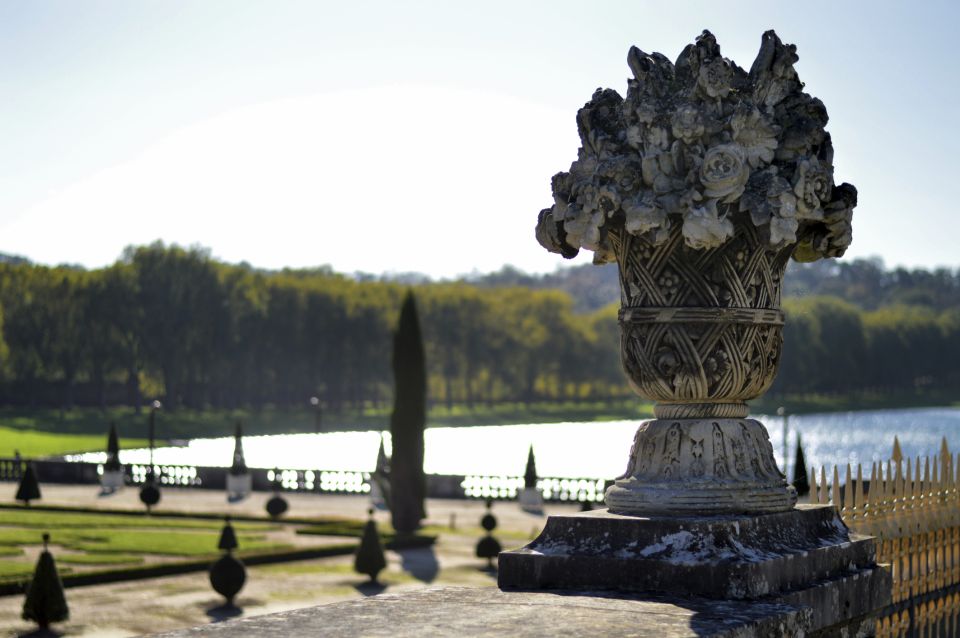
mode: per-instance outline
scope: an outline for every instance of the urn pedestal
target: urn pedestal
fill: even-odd
[[[610,233],[619,268],[621,288],[621,359],[631,385],[638,394],[656,400],[655,419],[640,424],[629,454],[626,472],[606,491],[606,502],[611,511],[623,514],[713,514],[781,512],[793,507],[797,495],[777,468],[767,431],[759,421],[745,418],[749,410],[745,402],[762,394],[774,380],[781,353],[783,316],[779,308],[781,283],[790,250],[771,250],[751,225],[740,225],[730,241],[714,249],[695,251],[686,246],[679,228],[660,246],[625,233]]]

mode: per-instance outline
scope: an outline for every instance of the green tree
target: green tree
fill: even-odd
[[[424,507],[426,484],[423,468],[424,448],[424,430],[426,422],[426,374],[425,357],[414,295],[410,290],[403,301],[394,338],[392,364],[395,383],[394,408],[391,416],[390,427],[393,445],[393,453],[391,459],[391,511],[393,526],[398,533],[410,534],[420,527],[420,522],[426,515]]]

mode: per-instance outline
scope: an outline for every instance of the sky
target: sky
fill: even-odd
[[[798,47],[800,77],[829,110],[837,182],[852,182],[860,191],[849,258],[879,256],[889,266],[958,268],[956,202],[948,187],[960,179],[960,75],[954,31],[960,20],[960,2],[673,2],[498,2],[299,2],[291,0],[111,0],[0,0],[0,251],[47,264],[71,263],[94,269],[115,262],[126,247],[155,241],[205,247],[218,259],[272,269],[329,265],[339,272],[421,273],[440,278],[496,270],[508,264],[529,272],[553,272],[564,260],[541,249],[533,236],[538,211],[551,205],[550,178],[577,157],[575,113],[599,86],[625,93],[630,45],[674,59],[705,28],[715,33],[723,54],[748,70],[767,28]]]

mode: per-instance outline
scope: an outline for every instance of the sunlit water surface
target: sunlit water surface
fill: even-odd
[[[638,421],[615,421],[428,428],[425,435],[425,469],[427,473],[459,475],[523,475],[528,447],[533,444],[539,476],[611,478],[622,473]],[[885,460],[890,457],[894,435],[898,435],[905,457],[939,453],[941,438],[945,436],[953,453],[960,451],[960,408],[929,408],[814,414],[789,417],[788,429],[788,469],[791,474],[797,433],[801,434],[807,465],[829,465]],[[375,431],[259,436],[245,436],[243,442],[246,464],[251,467],[266,468],[373,471],[382,433]],[[159,447],[154,452],[155,463],[226,467],[232,462],[233,437],[191,440],[185,447]],[[757,416],[768,428],[778,464],[783,467],[783,418],[775,416]],[[120,459],[124,464],[149,462],[146,449],[122,450]],[[105,453],[93,453],[67,457],[76,461],[103,462]],[[390,433],[383,433],[388,454],[390,450]]]

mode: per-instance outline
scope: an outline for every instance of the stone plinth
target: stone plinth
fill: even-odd
[[[436,636],[503,637],[519,638],[548,636],[555,637],[611,636],[641,638],[738,638],[774,636],[788,638],[808,635],[812,620],[811,609],[802,606],[780,603],[762,603],[582,592],[504,592],[494,589],[433,588],[405,594],[385,594],[361,600],[314,607],[220,623],[164,634],[168,638],[260,638],[264,636],[282,636],[286,638],[325,636],[363,636],[369,638],[420,638]]]
[[[499,584],[503,589],[552,590],[608,590],[648,592],[729,600],[753,600],[810,606],[814,612],[811,630],[817,631],[864,617],[890,602],[890,572],[876,564],[874,539],[851,535],[832,506],[803,506],[787,512],[755,516],[677,517],[647,518],[620,515],[599,511],[567,516],[551,516],[542,534],[525,548],[500,554]]]

